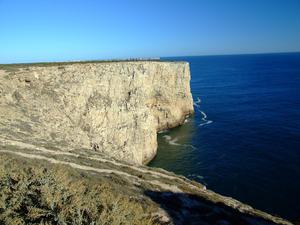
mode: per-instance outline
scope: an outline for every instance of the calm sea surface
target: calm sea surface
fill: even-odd
[[[151,162],[149,166],[160,167],[181,174],[205,184],[208,188],[225,195],[230,196],[249,204],[256,208],[290,219],[299,219],[300,215],[300,54],[271,54],[224,56],[212,56],[167,58],[171,60],[189,61],[190,65],[192,78],[191,83],[192,92],[195,104],[195,114],[185,125],[158,135],[159,144],[157,157]]]

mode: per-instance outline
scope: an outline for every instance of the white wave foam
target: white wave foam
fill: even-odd
[[[207,115],[202,111],[199,112],[203,115],[202,121],[203,119],[204,121],[207,117]]]
[[[194,102],[194,105],[198,106],[201,102],[201,100],[198,96],[196,102]]]
[[[214,121],[209,121],[211,120],[207,121],[204,123],[199,124],[199,126],[202,126],[207,125],[212,123]]]
[[[178,139],[177,137],[172,139],[173,138],[169,135],[165,135],[163,136],[168,143],[168,144],[178,146],[182,144],[177,143]]]
[[[213,123],[213,121],[211,120],[207,120],[207,116],[205,112],[203,112],[200,108],[201,99],[198,97],[197,96],[197,100],[193,103],[195,107],[196,107],[198,111],[202,116],[201,120],[204,121],[197,126],[202,126],[207,125]]]
[[[198,149],[196,147],[191,144],[187,144],[184,146],[192,148],[193,150]]]
[[[161,131],[157,132],[160,134],[161,134],[169,132],[169,130],[163,130]]]
[[[188,147],[194,150],[197,149],[197,148],[190,144],[181,144],[176,141],[178,141],[178,137],[173,138],[169,135],[164,135],[163,137],[168,144],[175,146],[181,146]]]
[[[165,140],[169,141],[170,140],[172,139],[171,136],[167,135],[162,136],[166,139]]]
[[[169,143],[170,145],[179,146],[182,144],[177,143],[178,139],[179,138],[175,138],[169,141]]]

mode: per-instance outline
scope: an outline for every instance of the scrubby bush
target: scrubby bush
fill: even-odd
[[[114,188],[112,183],[102,181],[98,182],[94,179],[83,174],[79,171],[69,171],[70,168],[57,166],[48,168],[45,166],[27,164],[11,158],[1,155],[0,164],[0,224],[19,225],[28,224],[32,224],[87,225],[99,224],[108,225],[127,225],[154,224],[153,220],[149,217],[149,209],[139,202],[126,195],[119,194]]]

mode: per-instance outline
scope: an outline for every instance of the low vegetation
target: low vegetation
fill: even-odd
[[[136,58],[138,59],[133,58],[132,59],[114,60],[96,60],[82,61],[78,61],[58,62],[47,62],[27,63],[7,64],[0,64],[0,70],[4,70],[8,72],[14,72],[19,70],[17,69],[29,69],[29,67],[39,67],[56,66],[60,68],[61,70],[66,65],[79,64],[98,63],[108,63],[125,62],[138,61],[142,62],[149,61],[163,61],[158,58],[152,58],[146,59],[140,58],[142,59]]]
[[[67,167],[61,166],[50,167],[46,168],[37,162],[34,166],[14,158],[8,157],[1,155],[0,164],[0,224],[18,225],[25,224],[54,224],[65,225],[72,224],[76,225],[83,224],[124,225],[155,224],[154,218],[151,218],[151,207],[141,200],[130,198],[130,195],[125,195],[120,193],[108,182],[94,178],[76,170],[70,171]]]

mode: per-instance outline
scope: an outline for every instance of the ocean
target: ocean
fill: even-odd
[[[233,197],[258,209],[292,220],[298,220],[300,216],[300,53],[239,55],[165,58],[165,60],[180,61],[189,61],[191,71],[191,88],[194,101],[195,113],[183,126],[158,134],[158,154],[149,166],[158,167],[186,176],[205,185],[210,189],[224,195]]]

